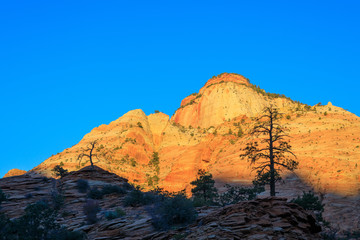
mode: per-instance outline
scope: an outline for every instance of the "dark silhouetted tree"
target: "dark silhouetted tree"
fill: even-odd
[[[217,190],[214,186],[215,182],[212,177],[212,174],[209,173],[202,169],[201,169],[199,170],[198,171],[198,175],[196,180],[191,182],[190,184],[195,186],[192,190],[194,201],[197,205],[210,205],[214,203],[214,200],[217,196]]]
[[[56,165],[52,170],[57,177],[63,178],[68,172],[69,171],[65,169],[60,165]]]
[[[83,152],[81,154],[80,153],[78,157],[79,163],[79,167],[83,158],[85,157],[89,159],[91,166],[92,169],[94,169],[94,167],[93,160],[95,156],[98,160],[98,157],[96,153],[94,153],[96,145],[97,145],[97,140],[90,142],[85,149],[82,149]]]
[[[298,162],[293,159],[297,157],[295,155],[291,150],[291,146],[286,139],[288,136],[285,132],[285,128],[279,124],[279,119],[283,116],[275,107],[267,107],[263,110],[263,114],[256,120],[256,124],[250,132],[250,135],[260,138],[260,145],[256,140],[247,144],[246,148],[242,149],[245,153],[241,154],[240,157],[245,158],[251,161],[251,165],[256,163],[256,166],[252,169],[257,171],[257,175],[253,183],[262,185],[269,184],[270,186],[270,195],[275,197],[275,182],[281,179],[280,175],[281,169],[293,170],[297,168]]]

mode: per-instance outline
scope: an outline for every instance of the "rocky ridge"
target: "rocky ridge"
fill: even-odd
[[[295,204],[289,203],[283,198],[265,198],[252,201],[242,202],[219,209],[213,211],[198,219],[197,223],[185,229],[181,229],[166,233],[162,233],[155,236],[161,239],[169,239],[176,236],[183,236],[187,239],[254,239],[272,239],[322,239],[318,233],[321,231],[321,227],[316,223],[314,216],[308,213],[304,212],[302,208]]]
[[[168,232],[156,231],[152,224],[152,217],[144,207],[123,207],[124,196],[113,194],[107,195],[102,199],[97,200],[102,210],[97,215],[99,221],[94,224],[87,224],[82,210],[87,198],[86,193],[80,193],[77,187],[77,181],[80,179],[88,181],[90,186],[102,189],[105,185],[110,184],[123,187],[127,180],[97,167],[93,170],[88,167],[69,174],[60,180],[50,179],[34,174],[29,174],[0,179],[0,187],[9,197],[8,201],[4,202],[0,211],[5,213],[13,219],[22,215],[26,206],[29,204],[50,199],[52,191],[61,188],[65,198],[64,206],[60,211],[57,221],[70,230],[82,231],[87,233],[88,238],[96,240],[105,239],[177,239],[181,236],[185,239],[293,239],[319,239],[318,233],[321,229],[317,224],[313,216],[297,205],[288,203],[282,198],[267,198],[231,205],[224,208],[199,208],[199,219],[193,225]],[[122,217],[110,220],[105,218],[105,212],[114,210],[119,207],[127,214]]]

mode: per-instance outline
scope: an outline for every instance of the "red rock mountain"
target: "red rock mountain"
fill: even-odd
[[[196,176],[197,171],[201,168],[210,171],[218,182],[251,183],[254,175],[248,162],[240,158],[241,150],[252,137],[247,134],[254,123],[253,119],[260,114],[263,108],[270,105],[276,106],[286,116],[280,122],[289,129],[290,142],[299,162],[299,167],[295,172],[302,181],[319,191],[349,195],[357,195],[360,190],[360,166],[358,166],[360,157],[360,119],[355,115],[331,104],[324,106],[309,106],[296,102],[281,95],[267,93],[258,87],[251,84],[248,79],[240,75],[224,73],[210,79],[200,91],[185,98],[178,109],[171,118],[163,113],[157,113],[146,116],[142,110],[133,110],[107,125],[102,125],[92,130],[79,143],[48,159],[32,170],[48,175],[52,174],[51,169],[56,165],[62,163],[66,169],[75,170],[90,164],[84,161],[79,167],[78,156],[90,141],[98,140],[96,151],[100,157],[94,164],[127,179],[131,182],[147,187],[151,183],[172,191],[191,188],[189,184]],[[159,174],[154,165],[150,163],[155,151],[159,155]],[[237,136],[240,129],[245,133],[241,136]]]

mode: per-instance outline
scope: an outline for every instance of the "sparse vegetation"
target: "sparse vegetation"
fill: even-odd
[[[126,190],[121,187],[117,185],[112,185],[108,184],[103,187],[102,191],[101,191],[103,196],[110,194],[116,194],[121,195],[126,194]]]
[[[126,214],[126,213],[123,209],[119,208],[117,208],[113,211],[109,211],[105,212],[105,216],[107,220],[110,220],[125,216]]]
[[[127,195],[124,200],[124,206],[138,207],[141,206],[147,205],[153,203],[154,200],[154,196],[150,193],[144,193],[138,188],[136,188]]]
[[[237,203],[241,201],[245,201],[255,199],[258,193],[265,191],[264,187],[260,186],[246,187],[240,187],[232,186],[228,184],[224,185],[227,189],[227,191],[219,195],[218,203],[223,206]]]
[[[194,99],[190,100],[191,101],[186,104],[179,107],[178,109],[185,108],[187,106],[194,104],[196,99],[200,98],[202,95],[203,94],[201,94],[194,93],[189,96],[196,96]]]
[[[240,125],[239,127],[239,131],[238,129],[237,137],[241,138],[243,135],[243,131]]]
[[[28,205],[25,210],[25,214],[18,219],[10,220],[5,214],[0,214],[0,239],[16,239],[39,240],[37,239],[46,240],[78,240],[85,239],[85,234],[78,232],[73,232],[69,231],[65,228],[60,226],[55,220],[58,212],[53,209],[44,201],[41,201],[36,203]]]
[[[160,168],[159,165],[160,161],[159,157],[158,152],[153,152],[152,157],[150,160],[148,166],[153,169],[151,170],[154,172],[153,175],[147,175],[148,182],[148,186],[154,187],[154,186],[158,185],[159,178],[158,176],[160,172]]]

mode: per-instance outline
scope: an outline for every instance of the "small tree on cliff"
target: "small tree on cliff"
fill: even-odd
[[[257,164],[253,169],[258,173],[253,183],[262,185],[269,184],[270,186],[270,195],[275,197],[275,182],[281,179],[279,172],[283,169],[292,170],[296,169],[298,165],[298,161],[292,160],[296,157],[291,150],[291,145],[285,140],[288,136],[285,132],[285,128],[277,122],[281,119],[281,115],[276,108],[270,107],[266,107],[263,111],[263,115],[258,118],[256,124],[250,132],[250,135],[257,137],[263,136],[260,139],[260,146],[257,141],[251,142],[247,144],[246,148],[241,149],[246,152],[239,157],[246,158],[251,161],[251,164]]]
[[[96,145],[97,145],[97,140],[90,142],[85,149],[82,149],[83,152],[81,154],[80,153],[78,157],[79,163],[79,167],[81,162],[84,157],[89,159],[91,166],[92,169],[94,169],[94,167],[93,160],[95,156],[98,160],[98,157],[96,153],[94,153]]]
[[[200,169],[199,171],[198,169],[198,174],[197,179],[191,182],[190,184],[194,186],[196,186],[190,191],[192,191],[195,204],[196,205],[210,205],[214,203],[214,200],[217,196],[217,190],[214,186],[215,182],[212,177],[212,174],[209,173],[202,169]]]
[[[62,179],[68,172],[68,170],[64,169],[61,164],[60,165],[56,165],[52,170],[54,172],[55,176],[60,177]]]

